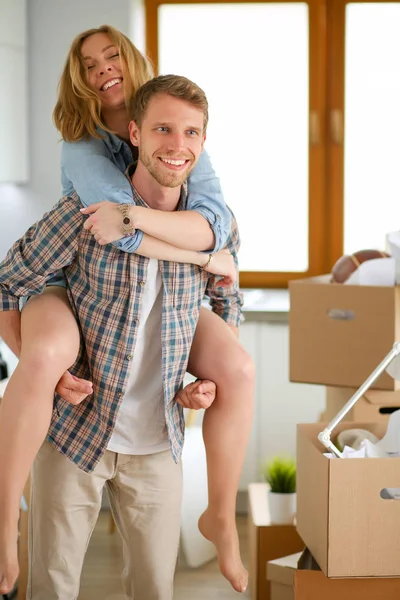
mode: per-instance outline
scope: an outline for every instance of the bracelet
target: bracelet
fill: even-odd
[[[211,252],[207,261],[204,265],[200,267],[202,270],[206,270],[209,266],[214,256],[213,252],[212,254]]]

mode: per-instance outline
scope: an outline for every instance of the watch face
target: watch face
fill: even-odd
[[[126,217],[124,217],[123,221],[124,225],[129,225],[131,223],[130,218]]]

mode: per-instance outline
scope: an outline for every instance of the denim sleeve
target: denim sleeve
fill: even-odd
[[[64,193],[68,194],[75,190],[84,206],[107,200],[117,203],[133,204],[133,194],[129,183],[123,172],[128,165],[121,164],[119,169],[111,160],[101,139],[92,138],[73,143],[63,142],[61,156],[62,185]],[[115,247],[124,252],[133,253],[137,250],[143,238],[143,232],[137,230],[133,236],[127,236],[112,243]]]
[[[198,161],[188,179],[188,194],[187,209],[200,213],[209,223],[215,235],[215,246],[214,251],[218,251],[225,246],[231,229],[231,214],[224,200],[219,180],[216,175],[212,167],[210,159],[207,153],[203,151],[200,156]]]
[[[240,246],[240,238],[236,220],[231,213],[232,222],[231,231],[226,246],[233,256],[235,263],[237,274],[237,279],[235,283],[228,287],[222,287],[219,285],[220,277],[213,275],[209,276],[205,294],[209,299],[213,311],[221,317],[227,324],[239,327],[243,320],[242,309],[243,301],[243,297],[239,287],[239,274],[238,253]]]

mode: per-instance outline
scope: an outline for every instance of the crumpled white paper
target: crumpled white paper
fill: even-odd
[[[346,430],[349,445],[346,444],[343,449],[342,458],[383,458],[400,457],[400,409],[390,415],[386,432],[381,440],[375,441],[376,437],[369,432],[365,432],[365,436],[362,440],[362,434],[363,430],[357,429],[353,429]],[[338,458],[332,453],[325,453],[325,456],[332,458]]]

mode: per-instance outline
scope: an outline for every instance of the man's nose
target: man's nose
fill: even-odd
[[[184,148],[185,144],[185,140],[184,135],[183,133],[175,132],[170,135],[168,141],[168,145],[174,149],[180,149]]]

